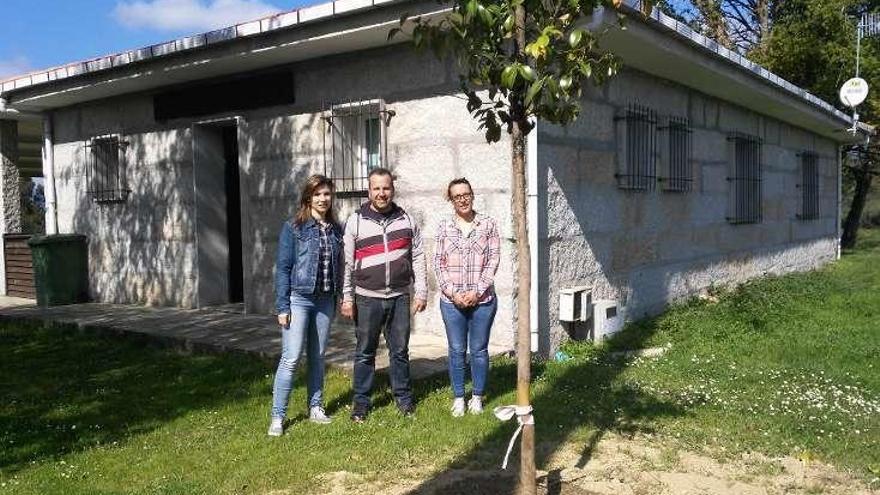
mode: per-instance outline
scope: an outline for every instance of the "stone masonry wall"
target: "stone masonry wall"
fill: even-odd
[[[2,194],[0,198],[0,205],[2,205],[2,225],[0,225],[0,234],[7,233],[17,233],[21,231],[21,201],[19,189],[20,174],[18,168],[19,151],[18,146],[18,122],[13,120],[0,120],[0,185],[2,185]]]
[[[273,270],[279,227],[292,214],[303,179],[314,173],[323,173],[324,134],[323,110],[331,103],[382,98],[395,114],[388,128],[389,165],[398,177],[398,201],[421,225],[429,257],[432,253],[436,221],[453,211],[443,198],[446,183],[454,177],[467,176],[475,187],[477,209],[497,218],[502,228],[503,258],[496,281],[501,303],[492,338],[494,344],[505,345],[513,342],[513,274],[509,197],[509,144],[487,145],[456,93],[457,79],[451,69],[428,56],[421,58],[404,47],[391,47],[294,64],[296,104],[239,113],[239,160],[241,187],[245,304],[249,312],[272,313],[274,305]],[[54,114],[56,129],[55,152],[60,230],[90,235],[91,295],[99,301],[194,307],[196,303],[197,257],[191,118],[160,123],[153,120],[152,96],[147,94],[112,99],[60,110]],[[127,201],[115,204],[95,204],[86,196],[86,143],[92,136],[118,132],[129,144],[125,151],[125,177],[132,192]],[[443,333],[434,278],[429,272],[429,309],[414,318],[414,332]],[[349,212],[356,201],[348,201],[344,209]]]
[[[757,276],[814,268],[836,258],[837,175],[836,143],[795,127],[718,100],[687,88],[628,69],[602,88],[588,91],[580,119],[567,128],[543,124],[539,126],[539,189],[548,191],[539,208],[542,213],[539,250],[541,287],[539,301],[550,310],[542,315],[541,328],[549,328],[541,347],[553,349],[568,332],[558,321],[558,288],[591,285],[594,298],[616,299],[625,306],[628,320],[658,313],[667,303],[700,293],[709,287],[735,284]],[[661,116],[689,117],[692,130],[694,183],[691,192],[631,191],[618,188],[616,179],[618,146],[622,127],[613,119],[619,110],[632,102],[653,108]],[[763,222],[736,226],[727,222],[729,155],[727,137],[730,132],[748,133],[763,138]],[[812,151],[819,155],[820,195],[819,220],[798,220],[801,202],[799,152]],[[583,335],[585,328],[567,329]]]
[[[193,167],[191,131],[188,125],[160,125],[153,121],[152,98],[141,96],[100,102],[61,110],[55,114],[55,160],[59,231],[82,233],[89,236],[90,290],[95,301],[195,307],[195,263]],[[91,137],[118,133],[127,144],[121,162],[125,182],[132,192],[126,201],[118,203],[96,203],[88,196],[87,165],[90,154],[87,144]]]

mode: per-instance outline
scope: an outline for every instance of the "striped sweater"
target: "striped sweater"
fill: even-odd
[[[352,301],[354,293],[368,297],[389,298],[413,292],[416,299],[427,299],[426,262],[420,230],[402,208],[392,203],[392,209],[386,214],[375,212],[366,202],[347,219],[343,238],[344,244],[345,266],[343,281],[343,300]]]

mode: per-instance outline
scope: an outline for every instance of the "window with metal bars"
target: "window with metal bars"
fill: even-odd
[[[659,129],[665,133],[665,142],[666,148],[662,162],[662,176],[658,179],[664,191],[679,192],[685,192],[690,191],[693,180],[693,170],[691,158],[691,130],[688,118],[676,117],[669,117],[666,125]]]
[[[657,179],[656,173],[657,119],[656,113],[650,108],[634,104],[630,104],[615,120],[621,123],[622,136],[618,171],[615,175],[619,188],[640,191],[653,190]]]
[[[88,195],[97,203],[121,202],[126,200],[130,192],[126,185],[125,170],[125,149],[128,143],[116,135],[93,137],[86,145],[87,155],[86,179]]]
[[[818,154],[811,152],[805,152],[800,154],[801,173],[801,180],[799,185],[802,200],[801,211],[797,218],[805,220],[811,220],[819,218],[819,164]]]
[[[367,177],[371,170],[378,167],[387,167],[387,126],[394,111],[386,110],[382,100],[367,101],[333,105],[325,114],[326,132],[324,136],[324,173],[334,181],[338,196],[367,196]]]
[[[727,220],[732,224],[758,223],[762,221],[762,169],[761,158],[762,142],[757,136],[736,133],[728,137],[731,147],[730,173],[727,179],[729,184],[729,213]]]

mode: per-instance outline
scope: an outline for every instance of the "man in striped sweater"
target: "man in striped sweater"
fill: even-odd
[[[341,315],[355,320],[357,342],[354,363],[352,420],[359,423],[365,420],[370,408],[370,398],[375,372],[375,357],[380,335],[383,330],[390,357],[390,378],[393,394],[399,411],[406,416],[413,415],[414,409],[408,351],[411,313],[424,311],[427,297],[426,262],[420,230],[407,213],[393,202],[394,192],[393,176],[389,170],[380,167],[371,171],[368,178],[368,201],[347,219],[343,236],[345,261]]]

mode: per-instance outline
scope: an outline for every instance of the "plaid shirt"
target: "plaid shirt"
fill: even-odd
[[[462,233],[454,218],[441,220],[437,228],[434,247],[433,268],[444,301],[451,302],[450,296],[459,292],[475,291],[480,297],[479,304],[491,301],[494,296],[494,277],[500,261],[500,236],[495,220],[488,216],[477,213],[474,219],[473,228],[466,237],[462,237]]]
[[[331,246],[329,236],[332,226],[330,223],[319,223],[319,240],[318,267],[316,283],[316,292],[332,292],[334,288],[333,285],[333,278],[331,260]]]

